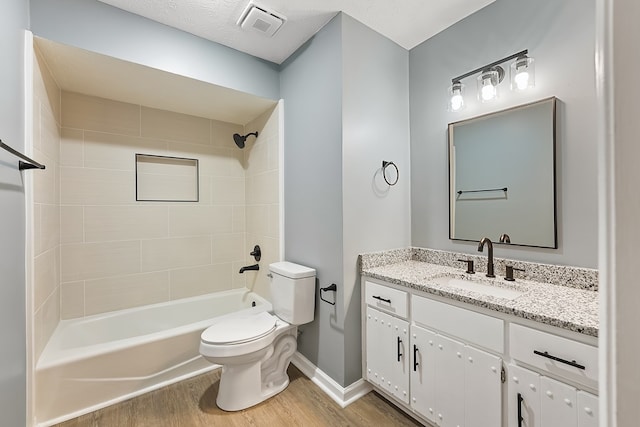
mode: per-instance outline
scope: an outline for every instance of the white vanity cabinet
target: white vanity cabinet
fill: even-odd
[[[596,427],[598,423],[598,397],[556,379],[545,376],[544,372],[587,386],[597,387],[597,348],[592,346],[565,338],[519,325],[513,324],[510,328],[510,354],[516,363],[523,363],[539,369],[541,374],[511,363],[508,367],[508,427]]]
[[[366,379],[423,422],[440,427],[598,427],[598,397],[584,390],[597,390],[597,348],[594,341],[576,335],[574,340],[551,332],[553,328],[528,322],[526,326],[507,316],[486,314],[412,290],[363,279],[364,290],[363,305],[364,350],[363,367]]]

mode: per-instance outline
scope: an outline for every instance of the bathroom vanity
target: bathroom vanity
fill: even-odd
[[[597,271],[593,270],[515,262],[508,264],[526,270],[512,282],[504,280],[506,261],[496,260],[496,278],[487,278],[483,271],[468,275],[458,261],[461,256],[474,259],[481,270],[484,258],[424,249],[411,248],[361,256],[363,332],[363,377],[380,392],[421,422],[444,427],[557,427],[590,427],[598,425]]]

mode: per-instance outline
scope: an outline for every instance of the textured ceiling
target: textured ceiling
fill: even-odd
[[[286,17],[286,22],[272,39],[255,32],[243,30],[235,24],[250,1],[247,0],[99,0],[105,3],[269,61],[279,64],[285,60],[329,21],[337,13],[342,11],[408,50],[412,48],[461,19],[496,0],[253,0],[257,5],[278,12]]]

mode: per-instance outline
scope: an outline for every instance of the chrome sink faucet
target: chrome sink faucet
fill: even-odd
[[[494,270],[493,247],[493,245],[490,239],[484,236],[479,242],[478,247],[478,252],[483,252],[484,247],[486,243],[488,248],[488,252],[487,271],[486,276],[491,278],[495,278]]]

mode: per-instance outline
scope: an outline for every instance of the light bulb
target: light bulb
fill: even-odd
[[[516,75],[514,79],[516,86],[518,90],[522,90],[526,89],[529,85],[529,73],[526,71],[521,71],[516,74]]]
[[[462,95],[458,92],[451,97],[451,110],[454,111],[458,111],[463,108],[464,103]]]
[[[491,83],[491,79],[485,79],[481,90],[481,96],[483,101],[489,101],[496,97],[496,88]]]

